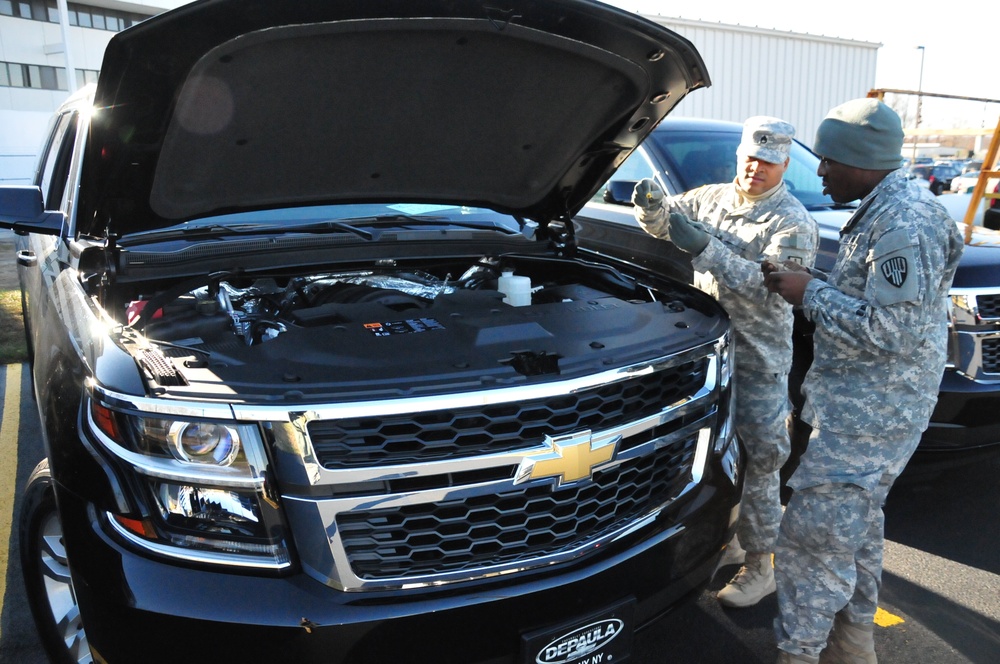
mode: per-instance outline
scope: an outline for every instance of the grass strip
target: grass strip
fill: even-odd
[[[25,362],[28,358],[23,321],[20,290],[0,290],[0,364],[7,364]]]

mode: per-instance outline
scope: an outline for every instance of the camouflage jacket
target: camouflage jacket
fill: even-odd
[[[792,307],[778,296],[769,294],[763,284],[761,261],[793,259],[811,268],[815,258],[818,242],[818,230],[815,222],[801,203],[789,193],[783,181],[774,194],[763,200],[748,203],[738,195],[735,182],[704,186],[664,200],[662,209],[647,213],[636,207],[636,217],[642,227],[653,236],[669,239],[667,217],[669,212],[679,212],[700,223],[712,236],[706,248],[691,260],[695,270],[694,285],[716,298],[733,320],[737,369],[783,374],[789,371],[792,355]]]
[[[806,286],[802,311],[815,323],[814,359],[805,381],[806,403],[802,417],[816,428],[853,435],[906,435],[924,431],[936,401],[946,359],[949,290],[964,247],[961,230],[932,195],[908,181],[900,170],[890,173],[865,199],[842,231],[836,263],[826,281],[814,279]]]

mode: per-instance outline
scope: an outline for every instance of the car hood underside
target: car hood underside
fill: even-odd
[[[507,2],[498,10],[476,1],[363,3],[256,0],[211,0],[187,5],[117,34],[108,47],[95,99],[96,109],[83,177],[93,179],[79,216],[90,235],[143,231],[206,215],[296,205],[382,201],[431,202],[484,206],[544,222],[577,211],[599,185],[686,93],[709,83],[698,52],[680,36],[640,17],[593,2]]]

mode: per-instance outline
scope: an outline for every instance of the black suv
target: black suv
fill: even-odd
[[[909,168],[910,172],[917,177],[928,181],[930,191],[936,195],[940,195],[944,192],[950,190],[952,180],[960,174],[959,170],[953,166],[945,164],[940,164],[936,165],[916,165]]]
[[[577,247],[570,218],[677,102],[710,80],[692,44],[649,20],[589,0],[509,1],[498,8],[473,0],[378,3],[269,0],[213,0],[181,6],[112,37],[96,88],[76,95],[55,114],[33,186],[0,188],[0,226],[15,229],[34,384],[47,454],[26,486],[20,526],[22,566],[37,627],[55,662],[573,662],[627,657],[633,632],[699,592],[713,572],[738,516],[743,464],[730,420],[730,322],[717,302],[679,281]]]

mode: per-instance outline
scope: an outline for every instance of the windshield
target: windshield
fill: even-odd
[[[736,176],[736,151],[741,135],[739,131],[655,131],[646,141],[655,141],[655,148],[665,163],[666,169],[677,182],[683,192],[707,184],[729,182]],[[793,142],[789,166],[784,176],[784,180],[789,189],[808,209],[834,205],[833,200],[822,193],[822,180],[817,174],[819,158],[799,142]]]
[[[507,233],[517,233],[521,231],[518,219],[484,208],[450,205],[396,203],[392,204],[349,204],[295,207],[260,210],[198,218],[165,228],[130,235],[123,244],[144,242],[154,238],[189,235],[194,236],[208,231],[215,235],[238,234],[270,234],[290,232],[353,232],[359,234],[389,227],[397,228],[419,228],[432,225],[438,228],[479,228]]]

